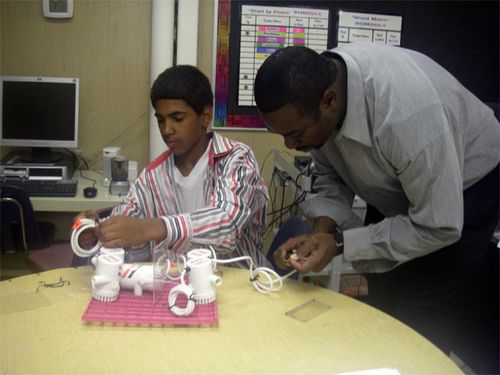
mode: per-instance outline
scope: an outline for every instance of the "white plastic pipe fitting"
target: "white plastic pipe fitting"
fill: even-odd
[[[123,264],[121,268],[120,283],[120,287],[127,289],[133,289],[136,296],[142,296],[144,290],[150,291],[154,291],[154,265],[136,264]]]

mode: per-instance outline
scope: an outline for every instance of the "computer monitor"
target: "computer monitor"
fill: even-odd
[[[6,146],[31,147],[31,154],[29,162],[38,163],[57,162],[57,154],[51,152],[51,148],[76,148],[78,144],[79,94],[79,78],[45,77],[22,76],[0,76],[0,145]]]

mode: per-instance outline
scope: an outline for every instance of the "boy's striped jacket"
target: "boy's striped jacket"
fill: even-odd
[[[209,147],[209,165],[207,177],[204,181],[204,192],[207,206],[193,212],[180,212],[176,199],[174,179],[174,157],[170,151],[165,151],[143,170],[131,187],[124,201],[113,209],[112,215],[126,215],[134,217],[147,218],[161,217],[166,225],[167,235],[163,243],[177,253],[184,253],[193,248],[205,248],[211,245],[215,248],[218,257],[225,258],[246,255],[250,255],[257,265],[269,265],[263,253],[263,236],[266,230],[265,218],[267,202],[269,198],[266,186],[261,176],[253,153],[249,146],[229,139],[216,133],[209,133],[212,137]],[[149,250],[154,248],[158,243],[150,243],[147,249],[131,249],[128,253],[129,261],[142,261],[150,258]]]

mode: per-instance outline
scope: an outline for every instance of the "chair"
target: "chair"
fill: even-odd
[[[350,262],[344,260],[343,255],[336,255],[324,269],[319,272],[311,272],[306,275],[309,276],[328,276],[327,288],[338,292],[340,291],[341,277],[344,274],[357,274],[358,272],[354,270]]]
[[[20,187],[7,184],[0,185],[1,209],[1,229],[2,239],[1,244],[3,249],[22,251],[28,248],[34,249],[38,249],[46,247],[52,242],[55,232],[55,227],[53,223],[36,221],[33,209],[30,199],[27,193]]]
[[[57,268],[70,266],[73,258],[73,254],[69,243],[52,244],[55,232],[55,224],[36,220],[32,205],[28,195],[24,190],[16,186],[1,184],[0,189],[1,217],[1,231],[2,269],[6,272],[6,263],[15,262],[19,268],[20,259],[24,259],[25,264],[32,272],[39,272]]]

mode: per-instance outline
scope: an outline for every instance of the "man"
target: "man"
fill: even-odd
[[[161,135],[168,149],[144,169],[132,185],[124,202],[113,209],[111,217],[97,226],[93,239],[98,236],[103,247],[125,247],[127,261],[145,261],[151,258],[150,250],[161,242],[177,253],[185,253],[193,248],[213,246],[220,258],[250,255],[256,265],[268,265],[262,250],[265,230],[265,212],[268,194],[252,150],[246,145],[207,131],[213,115],[213,96],[208,78],[194,66],[180,65],[168,69],[159,75],[151,88],[151,100]],[[97,213],[86,211],[78,216],[97,218]],[[84,236],[80,236],[87,245],[91,238]]]
[[[268,129],[283,136],[286,146],[300,151],[311,151],[317,174],[315,185],[318,194],[303,205],[306,214],[313,219],[312,234],[291,239],[276,250],[275,261],[282,268],[293,267],[301,273],[322,270],[336,254],[341,254],[367,277],[371,303],[415,328],[445,351],[449,350],[450,336],[454,327],[454,312],[462,303],[463,292],[484,257],[498,218],[498,165],[500,158],[500,127],[492,112],[443,68],[421,53],[397,47],[367,43],[353,43],[319,54],[305,47],[288,47],[277,51],[266,60],[257,73],[254,90],[258,110]],[[365,200],[369,206],[379,211],[381,221],[362,227],[351,209],[355,193]]]

